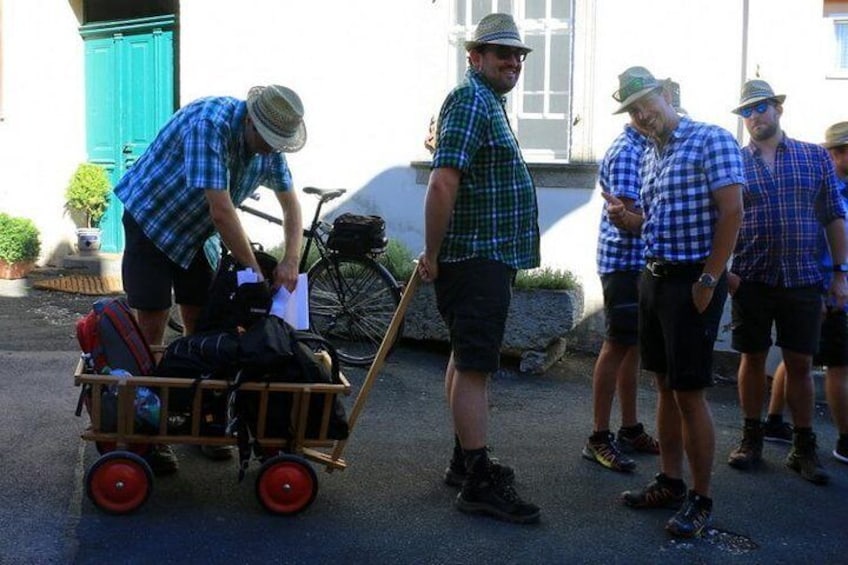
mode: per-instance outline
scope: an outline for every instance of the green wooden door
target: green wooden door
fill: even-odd
[[[88,25],[80,29],[85,42],[86,118],[88,160],[106,167],[114,185],[123,174],[141,155],[175,109],[173,26],[175,19],[171,16]],[[115,253],[123,251],[124,237],[121,219],[123,207],[120,201],[112,197],[106,213],[100,224],[102,231],[101,251]]]

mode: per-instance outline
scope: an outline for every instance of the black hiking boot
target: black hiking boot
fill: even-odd
[[[444,477],[444,481],[447,485],[458,488],[462,486],[468,475],[465,465],[465,457],[461,449],[455,446],[449,465],[445,471]],[[514,482],[514,472],[512,468],[506,465],[501,464],[496,458],[490,458],[489,461],[493,472],[500,475],[502,480],[510,483]],[[487,452],[491,449],[487,447]]]
[[[540,518],[540,510],[536,505],[522,500],[515,490],[512,480],[506,480],[503,473],[496,468],[484,455],[476,457],[477,461],[469,461],[469,473],[455,502],[456,508],[463,512],[485,514],[506,521],[525,524],[538,522]]]

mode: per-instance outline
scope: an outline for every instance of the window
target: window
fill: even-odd
[[[843,76],[848,77],[848,15],[844,15],[840,17],[838,16],[831,18],[833,26],[833,74],[837,76]]]
[[[540,162],[567,161],[569,157],[570,134],[573,24],[573,0],[454,0],[454,24],[451,34],[451,47],[455,52],[455,75],[458,83],[463,77],[468,64],[463,41],[472,37],[474,29],[481,18],[492,12],[512,13],[525,44],[534,49],[525,62],[518,85],[508,96],[507,112],[527,160]]]

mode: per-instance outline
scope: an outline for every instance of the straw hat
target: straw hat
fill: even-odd
[[[836,147],[848,145],[848,122],[840,122],[830,126],[826,131],[824,144],[822,144],[826,149],[830,149]]]
[[[731,111],[738,114],[741,109],[758,103],[762,101],[773,100],[782,105],[786,97],[785,95],[776,95],[771,87],[766,81],[758,79],[754,79],[746,82],[743,86],[740,95],[740,102],[738,106]]]
[[[277,85],[257,86],[250,89],[247,99],[247,109],[259,134],[274,150],[286,152],[296,152],[304,146],[307,136],[303,117],[304,111],[302,103],[298,95],[292,90],[286,87]]]
[[[508,46],[518,48],[528,53],[533,50],[523,43],[520,36],[516,25],[511,15],[502,13],[492,13],[482,18],[476,27],[473,38],[465,42],[466,52],[483,45],[487,44]]]
[[[616,101],[620,103],[620,107],[612,114],[624,113],[631,104],[665,85],[665,81],[658,81],[646,68],[638,66],[627,68],[619,77],[619,89],[614,92],[612,96]]]

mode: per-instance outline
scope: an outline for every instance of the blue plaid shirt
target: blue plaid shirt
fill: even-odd
[[[773,171],[768,169],[755,146],[750,144],[743,149],[747,187],[743,193],[745,214],[734,254],[732,270],[744,280],[789,288],[821,284],[822,276],[819,261],[823,227],[836,219],[845,217],[846,209],[841,196],[841,184],[836,176],[832,161],[824,147],[787,138],[785,134],[777,149]]]
[[[196,100],[177,111],[165,125],[142,156],[117,183],[114,192],[148,237],[172,260],[187,269],[194,257],[214,231],[204,193],[204,189],[229,190],[232,201],[238,205],[261,185],[277,191],[291,190],[293,185],[286,159],[281,153],[247,156],[243,135],[246,102],[230,97],[209,97]]]
[[[535,187],[517,141],[510,127],[503,105],[505,100],[494,91],[476,71],[468,69],[465,80],[448,95],[440,111],[438,140],[431,168],[450,167],[462,172],[452,216],[439,253],[439,261],[454,262],[472,258],[484,258],[499,261],[517,269],[538,267],[540,261],[538,215]]]
[[[634,200],[638,204],[641,185],[639,168],[641,159],[647,144],[647,139],[630,125],[626,125],[623,132],[619,135],[607,151],[601,163],[599,173],[599,183],[603,191],[619,197]],[[602,275],[617,271],[638,271],[644,266],[642,236],[616,227],[610,222],[604,205],[601,216],[597,253],[598,273]]]
[[[740,147],[731,134],[718,126],[697,122],[683,115],[679,123],[660,152],[653,143],[649,143],[644,155],[642,167],[642,190],[641,197],[645,219],[642,228],[646,257],[669,262],[704,262],[710,254],[718,212],[711,199],[712,191],[731,185],[745,183]]]

